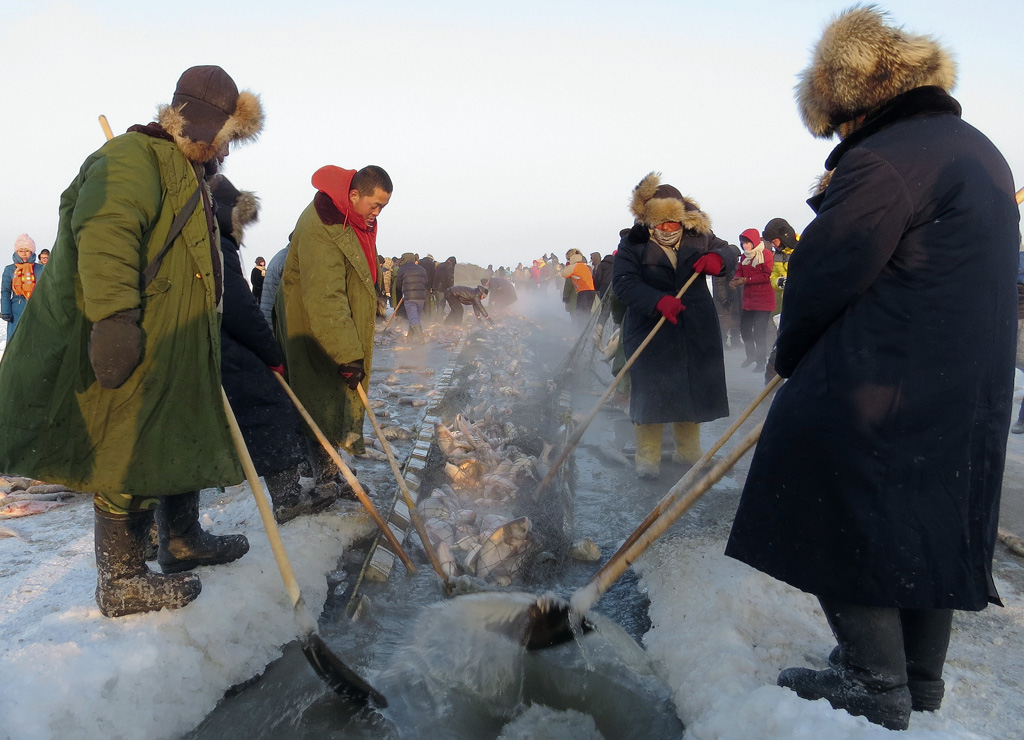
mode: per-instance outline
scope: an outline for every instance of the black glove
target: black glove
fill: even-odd
[[[786,276],[780,276],[777,280],[777,286],[780,291],[785,289],[786,280],[787,280]]]
[[[356,390],[359,384],[365,377],[364,360],[359,359],[349,363],[340,364],[338,371],[345,381],[350,390]]]
[[[103,388],[112,389],[120,387],[128,378],[139,364],[142,352],[142,337],[138,323],[141,313],[140,308],[119,312],[92,325],[89,346],[89,358],[97,380]]]
[[[1,319],[6,322],[11,323],[12,323],[14,319],[12,314],[0,314],[0,319]]]

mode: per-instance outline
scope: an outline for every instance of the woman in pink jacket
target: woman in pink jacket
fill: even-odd
[[[775,309],[775,297],[770,281],[773,264],[773,256],[771,250],[766,250],[757,229],[752,228],[741,232],[740,242],[743,252],[734,278],[730,284],[742,288],[740,331],[746,354],[746,358],[740,366],[746,368],[753,364],[756,372],[764,372],[768,351],[766,336],[768,320]]]

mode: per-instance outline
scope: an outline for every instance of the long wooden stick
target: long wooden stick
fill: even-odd
[[[613,566],[623,555],[677,499],[680,494],[686,491],[698,474],[702,473],[712,458],[725,444],[761,403],[784,381],[780,376],[776,375],[764,388],[744,412],[739,415],[733,423],[712,446],[669,491],[598,572],[595,577],[599,577]]]
[[[1019,205],[1024,203],[1024,188],[1022,188],[1016,192],[1015,197],[1016,203]]]
[[[399,308],[404,301],[404,295],[399,301],[394,310],[391,316],[386,323],[383,329],[382,328],[382,333],[387,331],[392,322],[397,314]]]
[[[360,384],[357,389],[358,394],[377,437],[386,454],[397,484],[402,494],[410,513],[411,520],[420,538],[429,561],[436,573],[441,577],[446,589],[450,589],[450,582],[445,573],[421,518],[416,510],[414,501],[402,475],[396,460],[390,450],[390,445],[383,435],[381,429],[364,390]]]
[[[585,613],[648,548],[662,534],[705,493],[727,473],[757,442],[763,428],[763,422],[755,427],[730,454],[716,465],[683,496],[679,498],[650,526],[646,532],[625,551],[614,558],[594,576],[588,584],[575,592],[571,600],[572,609],[581,614]]]
[[[533,499],[537,500],[556,475],[559,468],[578,445],[584,434],[604,404],[616,388],[621,380],[629,370],[666,321],[666,317],[662,316],[647,336],[628,359],[615,378],[599,399],[591,413],[577,428],[572,437],[562,450],[533,494]],[[676,298],[680,299],[686,291],[698,277],[703,274],[695,272],[686,282],[676,294]]]
[[[350,695],[362,701],[373,699],[379,706],[386,706],[388,701],[384,697],[330,651],[317,632],[317,626],[304,601],[295,574],[283,545],[270,503],[259,479],[239,426],[222,386],[222,401],[234,445],[254,497],[277,564],[291,601],[303,652],[314,669],[336,692]]]
[[[342,459],[334,446],[327,438],[282,376],[275,372],[274,374],[295,406],[333,462],[339,469],[359,500],[393,548],[407,569],[413,573],[417,572],[413,562],[365,492],[355,475]]]
[[[107,140],[110,140],[114,138],[114,135],[105,115],[101,114],[99,117],[99,123],[104,133]]]

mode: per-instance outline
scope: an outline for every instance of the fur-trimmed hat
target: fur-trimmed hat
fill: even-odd
[[[250,141],[257,137],[263,126],[264,114],[258,97],[250,91],[239,92],[232,78],[218,65],[207,65],[188,68],[179,79],[170,105],[163,105],[158,108],[157,120],[170,135],[189,160],[202,163],[213,159],[224,146],[233,141]]]
[[[219,174],[210,179],[211,191],[216,202],[218,219],[220,223],[222,231],[230,229],[229,234],[238,244],[242,244],[244,231],[247,226],[258,221],[260,203],[258,197],[251,191],[238,190],[227,178]]]
[[[682,195],[679,190],[669,184],[661,184],[660,173],[651,172],[633,189],[630,206],[631,211],[637,220],[649,227],[653,227],[666,222],[679,222],[685,229],[701,234],[711,233],[711,222],[709,216],[703,212],[695,201]]]
[[[952,55],[932,37],[907,33],[899,27],[887,25],[888,15],[873,5],[853,7],[833,19],[814,48],[810,66],[802,72],[795,90],[800,114],[806,127],[815,137],[830,138],[840,125],[879,108],[894,97],[917,87],[935,85],[949,93],[955,86],[957,73]]]

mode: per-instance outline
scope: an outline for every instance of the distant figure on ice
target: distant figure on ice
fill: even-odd
[[[483,284],[489,290],[488,300],[488,304],[494,311],[499,312],[504,311],[518,300],[517,292],[511,280],[501,277],[495,276],[495,277],[485,280]]]
[[[421,344],[425,341],[421,325],[421,318],[427,298],[428,279],[426,270],[417,260],[415,254],[406,252],[402,256],[395,281],[396,294],[402,298],[409,324],[409,329],[406,338],[408,342]]]
[[[457,285],[448,289],[445,294],[445,299],[451,309],[445,321],[446,325],[461,326],[463,319],[463,306],[472,306],[477,319],[491,320],[482,303],[482,299],[489,294],[488,288],[482,285],[475,287]]]
[[[372,165],[356,171],[327,164],[312,175],[312,184],[317,192],[298,220],[292,235],[276,303],[276,335],[284,351],[287,377],[294,391],[330,441],[352,454],[365,453],[363,434],[364,408],[355,389],[361,384],[366,390],[372,361],[374,327],[378,301],[376,288],[378,215],[390,200],[393,187],[389,175],[380,167]],[[317,484],[346,485],[327,453],[317,450]]]
[[[0,319],[8,323],[7,330],[7,340],[10,344],[19,321],[43,271],[43,265],[36,261],[34,240],[26,234],[21,234],[15,241],[15,250],[12,256],[12,263],[4,268],[0,288]]]
[[[740,365],[744,368],[753,365],[756,372],[764,372],[769,348],[767,344],[767,325],[775,306],[775,297],[770,281],[773,264],[772,252],[766,249],[757,230],[753,228],[744,231],[740,236],[741,256],[731,286],[742,289],[740,324],[740,332],[747,358]]]
[[[431,317],[433,322],[439,321],[444,315],[445,297],[446,291],[454,285],[457,260],[454,256],[449,256],[445,261],[436,265],[431,288],[431,299],[434,305],[434,312]]]
[[[39,265],[44,267],[48,263],[49,259],[51,253],[49,249],[43,249],[39,251],[38,258]]]
[[[673,462],[690,466],[703,455],[700,442],[700,423],[729,415],[722,344],[716,310],[705,279],[697,279],[680,299],[675,294],[695,272],[714,276],[732,267],[735,259],[726,242],[713,235],[709,216],[671,185],[661,183],[659,173],[650,173],[634,188],[631,207],[636,223],[621,241],[614,261],[612,290],[626,308],[621,337],[626,358],[632,355],[663,316],[666,321],[630,370],[631,382],[630,413],[636,436],[635,470],[639,478],[657,479],[660,469],[663,423],[673,424],[674,447]]]
[[[257,96],[238,87],[220,66],[199,66],[183,72],[170,104],[159,107],[156,123],[133,126],[89,156],[62,198],[55,252],[33,301],[23,319],[33,342],[33,353],[20,353],[18,337],[0,364],[0,429],[0,469],[94,493],[97,603],[107,617],[185,606],[197,597],[202,587],[198,576],[181,571],[236,560],[249,549],[245,536],[214,537],[200,529],[198,490],[243,480],[222,403],[218,328],[223,291],[222,261],[203,164],[227,155],[229,143],[254,139],[262,127],[263,113]],[[144,555],[155,509],[161,534],[159,557],[165,576],[149,572]]]
[[[791,258],[776,354],[777,373],[789,379],[774,399],[751,464],[726,553],[817,597],[838,643],[825,670],[786,668],[777,681],[807,699],[819,699],[891,729],[907,729],[912,711],[938,710],[944,694],[942,675],[953,609],[978,610],[1000,602],[991,574],[1014,381],[1016,298],[1014,275],[1020,238],[1012,175],[1003,157],[987,138],[960,118],[961,106],[948,94],[957,79],[953,57],[933,39],[896,28],[875,7],[855,7],[830,22],[796,90],[804,125],[817,137],[841,139],[826,161],[827,177],[809,203],[816,213]],[[779,464],[795,451],[801,464]]]
[[[251,272],[250,281],[253,294],[258,305],[260,302],[266,274],[266,263],[264,258],[260,256],[256,258],[254,267]]]
[[[577,328],[585,327],[589,321],[596,294],[595,286],[592,271],[585,261],[582,253],[578,250],[573,250],[567,257],[567,265],[560,273],[567,282],[567,288],[571,288],[574,298],[572,302],[573,306],[571,310],[573,320]]]

